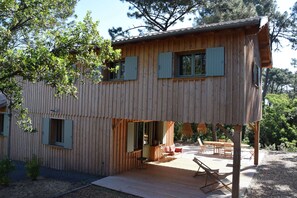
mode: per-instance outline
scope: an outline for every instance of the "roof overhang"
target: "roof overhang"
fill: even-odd
[[[252,17],[254,18],[250,18],[218,23],[207,24],[195,27],[184,28],[180,29],[170,30],[162,32],[155,32],[151,33],[141,36],[135,36],[127,38],[125,38],[113,41],[113,45],[117,45],[136,42],[158,39],[159,39],[172,36],[178,36],[187,34],[200,33],[212,31],[216,31],[220,30],[231,29],[240,28],[250,26],[258,26],[259,28],[262,26],[266,26],[264,25],[268,23],[267,17]]]
[[[255,27],[253,34],[257,33],[259,44],[259,48],[261,59],[261,68],[272,68],[272,58],[270,40],[269,31],[269,27],[268,18],[264,16],[264,17],[257,16],[252,18],[242,19],[230,21],[217,23],[201,25],[201,26],[185,28],[165,31],[163,32],[155,32],[144,35],[130,37],[117,40],[113,41],[114,46],[132,43],[147,41],[183,35],[201,33],[215,31],[231,29],[244,28]]]
[[[272,58],[271,47],[269,30],[269,26],[268,22],[259,28],[261,29],[259,30],[258,35],[259,48],[261,59],[261,67],[264,68],[272,68]]]

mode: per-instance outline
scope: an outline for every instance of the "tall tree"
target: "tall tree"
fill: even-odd
[[[127,16],[132,19],[139,19],[143,20],[143,25],[137,26],[124,30],[120,27],[109,29],[109,33],[113,40],[120,36],[123,37],[128,37],[131,31],[137,29],[141,35],[145,31],[166,31],[170,27],[174,25],[179,21],[184,21],[185,17],[196,12],[197,8],[201,3],[201,0],[174,0],[170,1],[158,0],[148,0],[144,1],[134,0],[121,0],[122,2],[126,2],[130,4],[129,9]]]
[[[281,44],[283,40],[289,41],[293,49],[297,49],[297,1],[293,6],[290,11],[290,13],[286,12],[282,13],[277,10],[277,4],[275,0],[231,0],[227,2],[223,2],[218,0],[214,1],[206,0],[204,3],[204,8],[199,10],[200,16],[196,18],[197,24],[206,23],[211,23],[234,19],[238,18],[238,19],[247,17],[248,16],[268,16],[270,23],[270,39],[272,44],[271,46],[273,50],[280,50],[282,46]],[[266,69],[265,73],[265,77],[263,85],[263,101],[267,93],[269,85],[268,82],[270,69]],[[250,9],[250,14],[248,13]]]
[[[226,1],[216,0],[205,0],[204,2],[203,0],[203,5],[198,9],[199,15],[195,18],[196,22],[196,26],[205,24],[222,22],[225,21],[235,20],[237,19],[248,18],[256,15],[256,10],[253,4],[251,3],[245,3],[241,0],[230,0]]]
[[[0,90],[7,98],[10,102],[9,107],[15,112],[19,119],[18,124],[26,131],[32,131],[31,121],[28,115],[28,110],[23,106],[22,87],[22,82],[27,81],[34,83],[44,81],[46,85],[54,88],[56,95],[67,94],[75,96],[77,91],[75,85],[75,81],[81,74],[96,81],[100,80],[99,64],[101,65],[106,61],[118,58],[120,53],[112,49],[110,41],[102,38],[97,30],[98,22],[93,22],[88,13],[82,22],[69,21],[73,15],[77,0],[1,0],[0,5]],[[74,64],[81,65],[75,68]]]

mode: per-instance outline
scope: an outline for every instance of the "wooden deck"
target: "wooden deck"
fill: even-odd
[[[184,148],[185,152],[165,161],[149,163],[145,169],[135,169],[119,175],[111,176],[95,181],[93,184],[119,191],[147,198],[155,197],[156,198],[174,198],[185,197],[189,198],[193,197],[197,198],[210,197],[230,197],[231,193],[227,190],[223,188],[207,194],[204,194],[199,188],[204,185],[205,180],[205,176],[201,176],[193,177],[198,167],[192,160],[195,155],[198,158],[203,161],[212,168],[219,168],[221,173],[231,173],[227,178],[231,181],[232,179],[232,159],[217,158],[212,155],[199,155],[196,151],[197,145],[196,148]],[[245,160],[245,155],[243,154],[241,169],[241,182],[240,184],[241,194],[243,194],[248,186],[256,170],[256,167],[252,165],[254,160],[246,158]]]

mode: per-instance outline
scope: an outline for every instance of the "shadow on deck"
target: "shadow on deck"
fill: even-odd
[[[202,197],[231,197],[231,193],[224,188],[205,194],[199,188],[204,185],[206,176],[204,175],[193,177],[198,168],[197,164],[193,160],[194,156],[198,158],[213,169],[219,168],[221,173],[229,173],[227,179],[232,181],[232,159],[218,158],[210,154],[198,154],[198,150],[197,146],[188,146],[183,149],[183,153],[171,157],[167,157],[165,161],[149,162],[145,169],[136,169],[117,175],[104,178],[93,182],[93,184],[130,194],[142,197],[151,197],[160,198],[166,197],[170,198],[185,197]],[[249,186],[253,176],[256,171],[256,168],[253,164],[253,159],[244,158],[244,154],[242,154],[241,169],[240,194],[245,194],[246,190]],[[263,157],[263,153],[259,156]]]

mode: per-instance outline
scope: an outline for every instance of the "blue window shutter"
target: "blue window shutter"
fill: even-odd
[[[72,142],[73,136],[72,138],[73,130],[73,121],[71,120],[64,120],[64,148],[71,149],[72,149],[72,143],[73,141]]]
[[[206,51],[206,76],[224,76],[224,68],[225,64],[224,57],[224,47],[218,47],[216,48],[207,48]]]
[[[126,57],[125,60],[125,67],[124,80],[135,80],[137,79],[137,75],[138,71],[137,73],[138,64],[137,57],[135,56],[131,56],[133,57]]]
[[[163,53],[159,53],[158,60],[158,78],[172,78],[173,60],[173,53],[171,52],[167,52]]]
[[[7,113],[5,113],[3,114],[4,118],[4,122],[3,125],[4,123],[3,128],[3,136],[7,137],[9,134],[9,119],[10,121],[9,114]]]
[[[49,144],[50,142],[49,143],[50,131],[50,119],[48,118],[43,118],[42,125],[43,123],[42,128],[42,144]]]
[[[128,122],[127,133],[127,152],[133,152],[134,150],[134,136],[135,126],[133,122]]]

